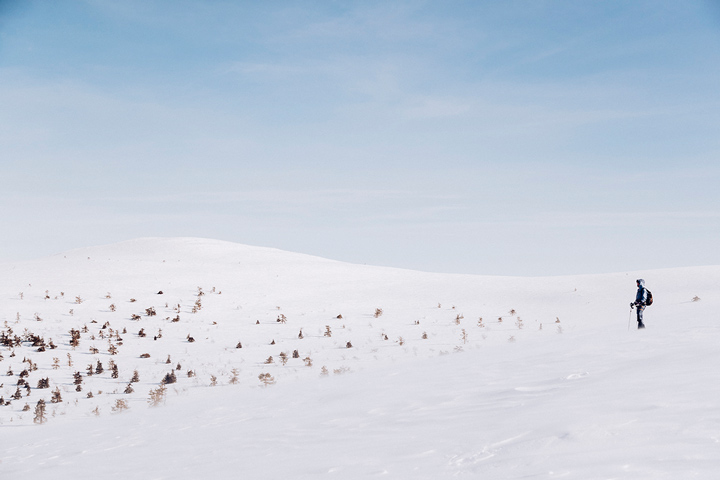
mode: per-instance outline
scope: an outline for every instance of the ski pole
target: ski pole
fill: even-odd
[[[632,318],[632,305],[630,308],[628,324],[628,331],[630,330],[630,326]]]

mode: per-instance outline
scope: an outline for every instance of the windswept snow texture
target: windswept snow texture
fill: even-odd
[[[444,478],[715,479],[720,471],[720,266],[570,277],[522,278],[435,274],[348,264],[274,250],[201,239],[143,239],[114,245],[78,250],[32,262],[0,266],[0,310],[3,337],[0,394],[6,404],[0,408],[0,478],[43,479],[354,478],[432,479]],[[656,302],[645,311],[647,329],[638,332],[629,307],[638,277],[645,278]],[[160,381],[172,371],[176,377],[159,400]],[[34,423],[39,399],[46,401],[44,424]],[[70,330],[80,331],[79,344],[72,348]],[[74,382],[77,371],[81,375],[80,392]],[[160,404],[150,406],[151,390]],[[50,388],[36,388],[47,377]],[[117,379],[112,376],[111,362],[117,366]],[[53,392],[63,399],[53,404]]]

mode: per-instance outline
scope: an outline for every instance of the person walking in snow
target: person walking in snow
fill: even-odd
[[[636,282],[638,288],[635,301],[630,304],[631,309],[635,306],[637,315],[638,329],[642,329],[646,327],[643,322],[643,313],[646,306],[647,296],[647,290],[645,287],[645,281],[642,279],[637,279]]]

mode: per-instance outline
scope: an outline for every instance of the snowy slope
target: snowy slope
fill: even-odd
[[[275,250],[202,239],[142,239],[114,245],[83,249],[32,262],[0,266],[0,320],[8,338],[38,336],[58,347],[40,352],[28,342],[0,348],[3,383],[0,394],[9,401],[25,368],[30,391],[21,387],[21,397],[0,408],[0,478],[196,478],[214,476],[221,478],[364,478],[384,475],[390,478],[556,478],[715,478],[720,468],[720,377],[716,368],[720,335],[720,266],[570,277],[524,278],[445,275],[348,264]],[[629,309],[638,276],[645,278],[657,301],[646,312],[647,331],[628,330]],[[160,406],[149,407],[150,394],[172,370],[178,381],[167,386]],[[41,426],[33,422],[37,401],[46,400],[47,421]],[[70,329],[81,331],[78,347],[70,347]],[[124,393],[135,370],[140,376],[131,393]],[[274,384],[264,387],[259,376],[268,374]],[[81,392],[73,382],[76,371],[82,375]],[[59,391],[63,401],[51,403],[52,391]],[[118,378],[111,377],[110,360],[118,367]],[[36,388],[47,377],[50,388]],[[95,374],[98,361],[106,370]]]

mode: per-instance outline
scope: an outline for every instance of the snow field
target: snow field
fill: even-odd
[[[85,249],[34,262],[2,266],[0,320],[18,336],[26,329],[58,346],[40,353],[28,345],[1,349],[0,374],[12,368],[0,391],[6,400],[15,392],[24,357],[39,367],[29,374],[31,394],[0,408],[2,451],[0,473],[47,478],[196,478],[200,476],[264,478],[365,478],[383,475],[393,478],[527,478],[713,478],[720,461],[717,357],[720,268],[709,267],[643,272],[657,303],[646,310],[647,331],[628,330],[629,303],[634,297],[634,274],[527,279],[433,274],[345,264],[272,250],[199,239],[144,239],[116,245]],[[169,384],[161,407],[148,407],[149,393],[176,364],[178,383]],[[112,356],[99,332],[106,321],[124,340]],[[42,397],[47,403],[47,423],[33,424],[35,403]],[[88,325],[73,351],[68,332]],[[86,376],[84,370],[99,360],[105,367],[103,374]],[[123,393],[134,370],[141,375],[131,394]],[[73,372],[83,372],[83,392],[75,392]],[[269,372],[276,384],[263,387],[258,375]],[[62,391],[62,403],[49,403],[54,388]],[[119,379],[110,377],[108,361],[118,364]],[[50,378],[49,389],[35,389],[39,378]],[[130,408],[113,410],[121,398]],[[284,366],[278,357],[282,351],[290,357]],[[144,314],[148,307],[157,309],[155,317]],[[52,369],[53,358],[60,358],[60,368]],[[199,297],[203,308],[191,313]],[[324,336],[328,324],[333,336]]]

